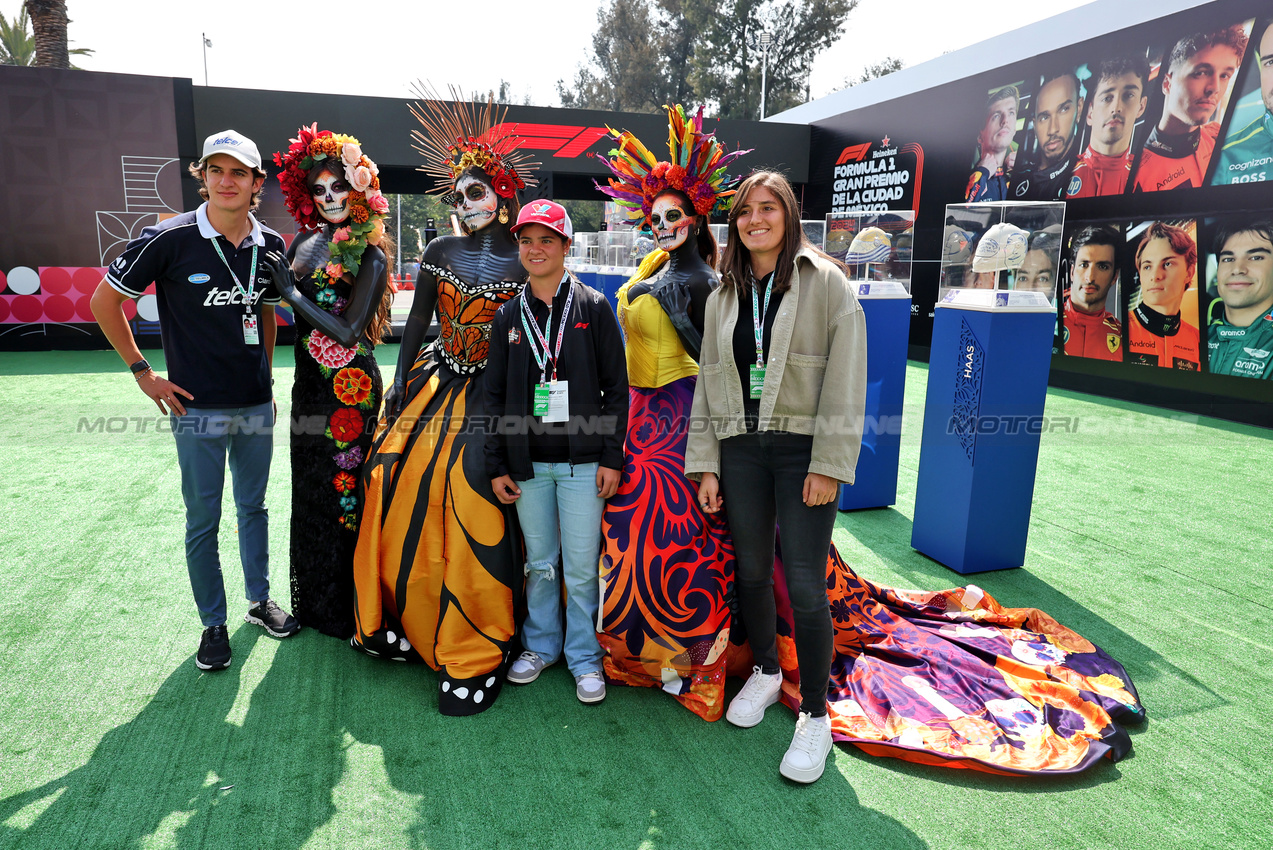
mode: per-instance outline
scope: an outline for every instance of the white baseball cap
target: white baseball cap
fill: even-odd
[[[972,263],[972,271],[977,272],[996,271],[1019,268],[1023,262],[1027,251],[1028,233],[1024,230],[1005,221],[992,226],[981,238],[977,245]]]
[[[200,166],[212,156],[218,154],[226,154],[233,157],[249,167],[259,171],[263,170],[261,156],[255,143],[251,140],[236,131],[228,129],[211,135],[205,139],[202,156],[199,162]]]

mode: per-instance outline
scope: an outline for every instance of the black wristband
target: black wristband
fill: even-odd
[[[133,375],[137,375],[151,369],[150,365],[147,360],[144,358],[130,365],[130,370]]]

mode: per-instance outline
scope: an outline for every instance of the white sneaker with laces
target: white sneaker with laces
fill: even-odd
[[[606,687],[604,679],[600,672],[582,674],[576,678],[577,689],[576,693],[579,701],[586,704],[598,703],[606,698]]]
[[[549,664],[545,662],[543,658],[533,651],[524,651],[511,665],[506,677],[508,681],[514,684],[528,684],[536,680],[540,674]]]
[[[767,708],[777,702],[781,693],[782,673],[764,674],[760,666],[754,666],[752,674],[739,692],[731,702],[726,714],[726,719],[734,725],[743,728],[750,728],[760,723]]]
[[[802,711],[798,718],[792,742],[780,765],[780,773],[785,777],[794,781],[807,784],[816,781],[824,771],[826,758],[830,751],[832,742],[829,714],[816,718]]]

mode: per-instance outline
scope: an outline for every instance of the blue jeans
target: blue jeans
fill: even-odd
[[[518,483],[522,493],[515,503],[527,551],[525,570],[528,613],[522,628],[522,644],[551,664],[563,655],[573,676],[601,672],[602,652],[595,633],[600,601],[599,561],[601,540],[601,522],[604,500],[598,497],[596,479],[598,463],[580,464],[533,462],[534,479]],[[565,635],[561,627],[562,582],[565,587]],[[563,567],[561,577],[556,574],[559,548]]]
[[[245,582],[245,597],[250,601],[263,601],[269,597],[268,542],[268,517],[264,502],[272,455],[274,415],[271,402],[244,408],[186,408],[186,415],[170,417],[182,480],[182,493],[186,511],[185,557],[194,597],[204,627],[226,624],[226,598],[219,557],[217,536],[220,520],[227,451],[238,520],[238,541]]]

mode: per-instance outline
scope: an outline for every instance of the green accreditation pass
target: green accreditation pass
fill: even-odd
[[[764,383],[765,367],[761,365],[750,364],[750,398],[755,399],[761,398]]]
[[[537,383],[534,389],[533,408],[533,414],[545,423],[564,422],[569,421],[568,381],[560,380]]]
[[[758,283],[752,278],[751,293],[753,322],[756,353],[756,363],[750,365],[750,399],[760,399],[763,390],[766,367],[764,360],[763,345],[763,325],[764,317],[768,310],[774,277],[772,273],[767,276],[767,282],[763,306],[763,312],[756,293]]]

